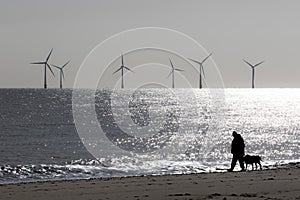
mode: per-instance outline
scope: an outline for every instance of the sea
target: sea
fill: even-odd
[[[39,181],[81,179],[154,175],[223,172],[230,166],[231,159],[230,148],[232,137],[232,131],[236,131],[244,137],[246,154],[261,156],[263,168],[268,169],[282,164],[300,162],[300,89],[294,88],[218,89],[185,89],[147,88],[149,89],[99,89],[95,90],[87,89],[0,89],[0,184]],[[239,165],[234,169],[239,171]]]

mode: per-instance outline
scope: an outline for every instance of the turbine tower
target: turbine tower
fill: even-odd
[[[118,73],[116,72],[121,71],[121,88],[124,88],[124,69],[128,70],[129,71],[133,72],[133,71],[124,65],[124,61],[123,54],[121,54],[121,66],[112,74]]]
[[[255,72],[255,68],[264,62],[265,61],[262,61],[254,65],[253,65],[244,59],[243,60],[244,62],[249,65],[252,69],[252,88],[255,88],[254,83]]]
[[[202,86],[202,78],[203,80],[202,76],[202,74],[205,79],[205,76],[203,64],[212,54],[211,52],[207,57],[202,60],[202,62],[189,58],[190,60],[198,64],[199,64],[200,68],[199,66],[199,87],[201,90]]]
[[[65,79],[63,70],[70,61],[69,61],[66,63],[61,67],[57,66],[52,64],[52,66],[60,70],[60,88],[61,90],[63,86],[62,85],[62,79]]]
[[[43,62],[35,62],[30,64],[40,64],[44,65],[44,88],[47,89],[47,66],[48,68],[51,72],[53,75],[54,76],[55,76],[53,72],[53,71],[48,63],[48,62],[53,50],[53,48],[52,48],[45,61]]]
[[[172,88],[175,88],[175,79],[174,81],[175,78],[174,73],[175,75],[175,71],[184,71],[184,70],[176,68],[174,66],[170,58],[169,59],[170,63],[172,68],[171,67],[171,71],[168,76],[169,78],[171,74],[172,76]]]

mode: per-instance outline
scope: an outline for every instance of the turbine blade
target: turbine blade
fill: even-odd
[[[62,69],[61,68],[55,65],[52,64],[50,65],[58,69]]]
[[[204,78],[205,78],[205,73],[203,65],[201,65],[201,69],[203,70],[201,70]]]
[[[114,74],[121,70],[123,68],[122,67],[118,68],[115,72],[112,73]]]
[[[65,78],[63,70],[61,68],[61,72],[63,79],[64,81],[65,79]]]
[[[51,72],[54,77],[55,77],[55,75],[49,64],[46,64],[48,68]]]
[[[179,69],[174,69],[174,70],[178,71],[182,71],[181,72],[185,70]]]
[[[174,74],[174,71],[172,70],[167,77],[168,79],[170,77],[173,72]]]
[[[169,59],[170,63],[173,70],[174,70],[174,67],[172,62],[170,58]]]
[[[121,62],[122,66],[124,66],[124,62],[123,53],[121,55]]]
[[[205,86],[206,88],[207,86],[207,84],[204,78],[203,82]]]
[[[48,62],[49,59],[52,53],[53,49],[54,48],[52,48],[48,56],[47,57],[46,61],[44,62]]]
[[[249,65],[249,66],[253,68],[254,66],[244,59],[242,60]]]
[[[211,53],[201,62],[203,63],[213,54]]]
[[[124,68],[134,73],[131,69],[125,66],[123,66]]]
[[[256,67],[261,64],[265,62],[263,61],[255,65],[253,66]]]
[[[187,58],[190,60],[198,64],[200,64],[202,63],[198,61],[190,58]]]
[[[65,66],[69,64],[70,60],[68,62],[64,64],[61,68],[63,69]]]
[[[34,63],[29,63],[32,64],[45,64],[45,62],[32,62]]]

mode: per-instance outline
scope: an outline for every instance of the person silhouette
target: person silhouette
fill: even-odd
[[[231,168],[227,170],[230,172],[233,171],[233,170],[235,166],[237,161],[239,161],[240,166],[242,171],[246,170],[245,169],[244,167],[244,163],[243,161],[245,145],[242,136],[235,131],[233,131],[232,135],[234,138],[231,145],[231,152],[233,155],[231,163]]]

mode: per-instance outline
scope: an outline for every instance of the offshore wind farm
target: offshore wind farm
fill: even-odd
[[[67,62],[63,65],[59,67],[59,66],[52,64],[50,66],[48,62],[53,51],[53,49],[51,49],[51,50],[47,57],[45,61],[41,62],[34,62],[30,64],[40,65],[44,65],[44,89],[47,89],[47,69],[51,72],[54,77],[55,77],[55,75],[52,69],[51,66],[56,68],[59,70],[59,88],[61,88],[62,90],[63,81],[65,78],[64,72],[64,68],[68,65],[70,61]],[[211,53],[205,57],[202,61],[200,61],[190,58],[187,59],[190,60],[190,61],[199,65],[198,71],[199,75],[199,89],[203,89],[203,83],[205,80],[205,73],[203,64],[206,61],[212,56],[212,53]],[[121,78],[121,89],[125,88],[124,79],[124,77],[126,73],[126,71],[133,73],[135,71],[132,71],[129,67],[125,66],[124,61],[124,56],[122,52],[120,58],[121,62],[121,66],[111,74],[115,74],[119,72],[121,73],[120,80]],[[175,68],[173,63],[171,59],[169,57],[170,67],[171,65],[171,70],[168,76],[167,75],[168,79],[171,75],[172,85],[171,83],[171,88],[175,88],[175,72],[184,72],[184,70],[183,69]],[[262,61],[254,65],[243,59],[244,62],[251,67],[252,71],[251,87],[255,89],[254,84],[255,68],[265,62],[266,61]]]

